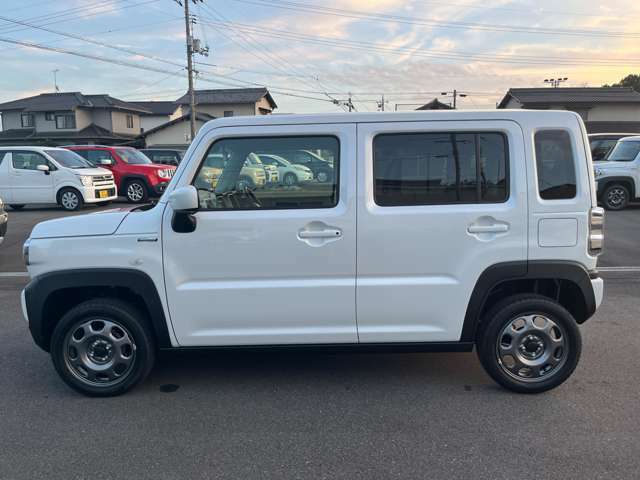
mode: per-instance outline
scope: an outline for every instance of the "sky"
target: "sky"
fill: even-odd
[[[194,34],[209,49],[208,56],[196,55],[196,89],[268,86],[281,113],[343,112],[350,93],[356,111],[376,111],[384,93],[386,110],[410,110],[435,98],[448,103],[452,97],[440,95],[455,89],[467,96],[457,100],[459,109],[493,108],[510,87],[543,87],[546,78],[569,78],[562,86],[597,86],[614,82],[631,73],[640,73],[640,3],[624,0],[608,2],[583,1],[435,0],[199,0],[190,10],[195,17]],[[106,93],[124,100],[175,100],[187,91],[184,10],[175,0],[3,0],[0,12],[0,102],[54,91],[54,69],[60,91],[77,91],[88,94]],[[59,51],[35,48],[34,44]]]

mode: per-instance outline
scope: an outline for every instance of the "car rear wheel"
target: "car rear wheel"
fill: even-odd
[[[523,393],[538,393],[554,388],[567,380],[574,370],[579,360],[581,351],[581,336],[574,318],[563,306],[548,298],[531,294],[510,297],[499,303],[489,311],[483,320],[476,343],[479,358],[487,373],[498,383],[508,389]]]
[[[322,170],[317,173],[316,178],[320,183],[324,183],[332,181],[332,177],[333,177],[332,173],[328,171]]]
[[[606,187],[602,195],[602,201],[606,209],[611,210],[621,210],[627,207],[630,196],[628,188],[626,186],[619,184],[614,184]]]
[[[125,192],[127,200],[131,203],[141,203],[145,202],[148,198],[148,194],[146,186],[143,181],[139,180],[129,180],[126,185]]]
[[[155,353],[151,333],[145,323],[143,315],[130,304],[114,299],[98,299],[87,301],[73,308],[65,314],[54,329],[51,342],[51,354],[54,365],[61,378],[73,389],[90,396],[110,396],[122,394],[144,380],[153,366]]]
[[[25,206],[25,204],[9,204],[10,207],[14,210],[20,210],[24,208]]]
[[[69,211],[75,211],[81,209],[83,205],[83,199],[81,194],[76,190],[72,188],[65,188],[60,191],[58,195],[58,203],[64,210]]]

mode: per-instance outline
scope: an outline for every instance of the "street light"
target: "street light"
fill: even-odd
[[[550,84],[553,88],[557,88],[560,84],[567,81],[569,79],[566,77],[560,77],[558,78],[552,78],[546,79],[545,78],[544,83]]]

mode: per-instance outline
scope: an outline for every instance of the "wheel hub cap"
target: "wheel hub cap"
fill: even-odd
[[[87,353],[89,358],[97,363],[105,363],[110,360],[113,354],[113,345],[109,342],[105,340],[99,338],[90,343],[87,349]]]
[[[498,362],[503,371],[515,379],[525,382],[533,382],[542,381],[561,369],[566,361],[568,354],[568,342],[564,330],[554,321],[545,315],[539,314],[527,314],[515,318],[507,322],[497,341],[496,352]]]

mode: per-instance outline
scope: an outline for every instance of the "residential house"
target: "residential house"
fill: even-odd
[[[196,131],[209,120],[219,117],[250,115],[263,115],[270,114],[277,106],[270,94],[266,88],[249,88],[243,89],[195,90],[196,116]],[[176,109],[168,121],[143,132],[142,136],[147,148],[185,148],[190,142],[190,97],[188,93],[175,101]],[[151,110],[156,107],[148,102],[135,102],[135,104]],[[159,104],[157,110],[161,110]]]
[[[640,133],[640,94],[631,88],[615,87],[587,88],[514,88],[510,89],[499,104],[497,108],[508,109],[539,109],[568,110],[576,112],[582,117],[589,133],[627,132]]]
[[[146,109],[104,94],[94,95],[85,95],[79,92],[48,93],[0,104],[0,111],[3,129],[0,133],[0,145],[38,145],[87,144],[125,144],[134,141],[141,133],[141,115],[150,112]]]
[[[436,98],[433,99],[433,100],[417,108],[416,110],[422,111],[423,110],[450,110],[454,108],[449,104],[446,104],[440,101]]]
[[[137,101],[132,103],[149,112],[149,113],[141,113],[141,131],[143,133],[156,127],[171,121],[181,116],[181,111],[178,104],[173,101]]]

